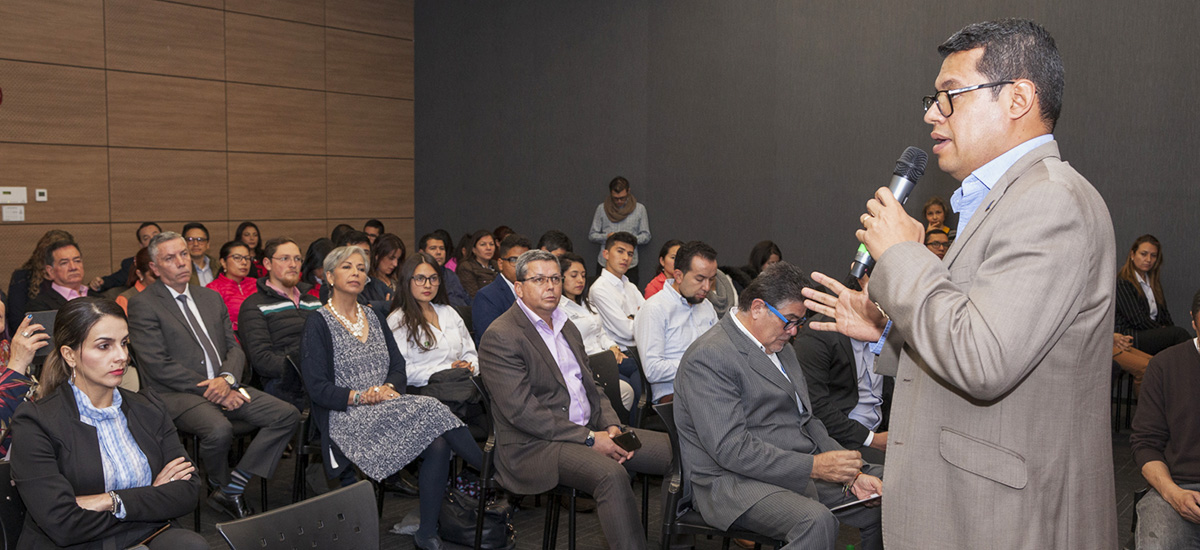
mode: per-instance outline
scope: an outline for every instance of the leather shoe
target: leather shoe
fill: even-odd
[[[444,550],[444,545],[442,539],[436,535],[426,538],[418,534],[414,534],[414,543],[415,547],[421,550]]]
[[[400,472],[389,477],[384,480],[383,485],[384,490],[388,492],[398,493],[405,496],[411,497],[415,497],[419,496],[419,488],[411,474],[402,469]]]
[[[234,519],[241,519],[254,514],[254,512],[245,502],[244,494],[232,494],[226,493],[218,489],[213,491],[210,495],[207,500],[209,507],[218,512],[224,512],[229,515]]]

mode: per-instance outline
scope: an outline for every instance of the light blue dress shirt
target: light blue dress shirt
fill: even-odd
[[[652,395],[655,400],[674,393],[673,384],[681,357],[691,344],[719,320],[714,307],[707,299],[695,305],[689,304],[673,286],[673,280],[668,279],[662,290],[651,297],[642,307],[635,319],[635,338],[645,374],[651,385]]]
[[[952,208],[959,216],[956,232],[956,236],[962,236],[971,218],[991,189],[1016,161],[1032,150],[1055,139],[1051,133],[1030,139],[1013,148],[972,172],[962,183],[952,196],[950,201]]]

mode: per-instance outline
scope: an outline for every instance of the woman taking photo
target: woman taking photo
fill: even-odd
[[[196,505],[200,483],[173,424],[160,405],[139,394],[117,388],[128,365],[128,330],[124,313],[114,301],[90,297],[74,298],[59,310],[54,327],[55,346],[44,365],[43,375],[34,400],[18,409],[13,421],[12,478],[28,510],[18,547],[99,549],[131,547],[158,533],[147,545],[153,549],[208,549],[208,544],[202,536],[171,524],[172,519],[191,512]]]
[[[1130,346],[1152,356],[1166,348],[1190,339],[1186,330],[1173,324],[1160,283],[1160,270],[1164,259],[1160,242],[1154,236],[1146,234],[1136,239],[1125,262],[1117,275],[1115,326],[1116,333],[1134,337]]]
[[[242,241],[231,241],[224,244],[220,249],[219,260],[221,267],[218,271],[217,276],[207,287],[218,292],[221,296],[227,308],[233,329],[237,331],[240,306],[245,299],[257,291],[256,278],[250,275],[252,264],[251,251]]]
[[[370,261],[372,268],[369,281],[362,294],[368,302],[381,301],[391,301],[396,294],[396,271],[399,264],[405,261],[406,253],[406,248],[402,240],[394,234],[386,233],[376,238],[371,247],[371,257]]]
[[[318,315],[308,316],[301,346],[301,370],[312,404],[312,414],[321,433],[322,450],[327,475],[347,485],[354,481],[354,471],[347,468],[352,464],[373,480],[384,480],[419,456],[423,458],[419,473],[421,523],[413,539],[416,546],[424,550],[440,550],[443,544],[437,534],[437,523],[446,486],[452,450],[473,466],[480,467],[483,455],[466,428],[442,403],[433,398],[404,394],[407,383],[404,360],[390,331],[383,330],[384,321],[370,310],[358,304],[357,299],[368,278],[369,261],[361,247],[348,246],[335,249],[325,258],[324,269],[331,296]]]
[[[586,266],[582,257],[574,253],[565,253],[559,258],[560,268],[563,275],[562,291],[559,306],[579,330],[588,357],[611,352],[618,365],[618,373],[622,383],[622,403],[627,410],[633,410],[633,405],[639,401],[641,390],[640,376],[637,374],[639,366],[635,360],[625,355],[613,339],[605,332],[600,314],[587,298],[587,275]]]
[[[494,281],[498,273],[497,263],[493,258],[496,248],[496,241],[492,234],[484,229],[473,234],[469,242],[470,246],[462,260],[458,264],[455,271],[467,292],[473,299],[478,290]]]
[[[441,283],[441,269],[433,257],[419,251],[400,268],[399,288],[387,321],[405,361],[408,385],[417,388],[425,387],[434,373],[449,369],[464,369],[468,372],[475,372],[478,361],[476,347],[461,316],[449,304],[447,294]]]
[[[266,273],[262,266],[263,250],[262,244],[263,240],[261,237],[260,232],[256,224],[249,221],[245,221],[240,224],[235,232],[235,239],[245,244],[248,248],[252,256],[250,274],[252,277],[257,278],[262,276]]]
[[[669,279],[674,271],[674,258],[678,249],[683,243],[681,240],[673,239],[666,242],[660,250],[658,258],[658,269],[654,278],[649,282],[644,290],[644,297],[648,299],[663,288],[666,280]]]

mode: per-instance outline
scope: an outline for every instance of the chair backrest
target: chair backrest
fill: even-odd
[[[379,548],[379,522],[372,485],[365,480],[343,488],[281,508],[239,520],[217,524],[216,528],[233,550],[254,549],[284,549],[303,548],[326,549],[356,549]]]
[[[664,478],[664,482],[667,486],[667,494],[663,501],[663,521],[666,526],[688,508],[689,503],[683,501],[685,477],[682,471],[682,463],[680,455],[680,448],[677,428],[673,416],[673,403],[656,404],[653,407],[665,424],[672,449],[672,457],[668,475]]]
[[[11,464],[7,462],[0,462],[0,533],[2,537],[0,541],[0,548],[7,550],[15,549],[23,526],[25,515],[25,508],[11,479]]]
[[[596,381],[600,384],[622,423],[629,425],[630,411],[624,407],[621,397],[619,371],[615,356],[609,349],[588,357],[588,364]]]

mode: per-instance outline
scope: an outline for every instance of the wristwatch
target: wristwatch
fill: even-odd
[[[595,443],[595,432],[589,431],[586,439],[585,440],[585,445],[588,447],[593,447]]]
[[[238,385],[236,379],[233,375],[228,373],[225,373],[220,375],[228,384],[232,389],[237,389]]]

